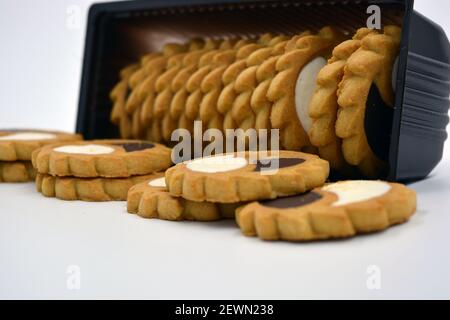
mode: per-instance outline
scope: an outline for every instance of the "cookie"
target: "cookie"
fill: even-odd
[[[126,116],[130,119],[131,123],[131,132],[130,137],[137,139],[142,139],[145,132],[145,128],[142,124],[140,120],[140,93],[142,89],[144,82],[148,75],[147,71],[148,69],[147,65],[155,62],[153,61],[158,61],[161,55],[158,53],[149,53],[141,58],[141,67],[137,70],[130,76],[128,81],[129,93],[126,100],[125,106]]]
[[[53,131],[31,130],[25,129],[27,130],[10,130],[0,131],[0,161],[30,161],[32,153],[35,149],[45,145],[57,142],[82,140],[82,136],[78,134],[73,134]]]
[[[146,74],[147,74],[141,85],[136,90],[136,102],[137,107],[133,114],[133,118],[136,122],[136,126],[141,128],[142,134],[148,140],[158,142],[162,140],[160,137],[161,134],[158,126],[154,127],[154,123],[160,123],[152,118],[154,104],[157,92],[155,86],[157,79],[165,72],[168,60],[172,57],[185,52],[189,47],[185,44],[166,44],[163,48],[162,54],[157,58],[152,60],[145,66]]]
[[[62,200],[103,201],[126,201],[128,190],[136,184],[148,179],[152,175],[143,175],[133,176],[126,178],[87,178],[65,177],[61,177],[38,173],[36,177],[36,190],[47,197],[55,197]]]
[[[223,116],[223,129],[234,129],[238,127],[233,118],[231,113],[233,105],[237,95],[234,88],[236,79],[243,70],[247,67],[246,60],[249,55],[267,45],[274,37],[270,34],[263,34],[259,40],[260,44],[250,44],[239,49],[236,56],[236,61],[227,67],[224,71],[222,77],[222,82],[223,88],[220,92],[217,102],[217,111]]]
[[[295,46],[297,40],[303,36],[310,35],[310,31],[305,31],[298,35],[294,36],[285,42],[283,41],[275,45],[270,52],[270,56],[257,67],[255,76],[256,80],[255,88],[251,96],[250,106],[255,116],[255,129],[259,130],[264,129],[271,129],[270,116],[273,103],[267,99],[267,94],[270,84],[276,73],[276,64],[278,60],[284,52],[286,48],[290,48]],[[238,113],[238,110],[234,111]]]
[[[192,126],[193,122],[188,120],[185,115],[185,109],[188,92],[186,88],[186,83],[195,71],[200,67],[200,60],[202,56],[215,49],[220,45],[219,41],[209,39],[205,43],[203,49],[194,51],[187,54],[183,60],[183,67],[174,78],[171,85],[172,90],[174,94],[170,106],[170,116],[177,125],[177,128],[186,129],[192,132]]]
[[[222,131],[223,120],[222,116],[217,109],[217,101],[222,88],[222,77],[223,73],[228,66],[235,61],[237,50],[235,49],[231,49],[222,51],[216,54],[211,64],[211,71],[206,75],[202,81],[200,88],[202,92],[202,99],[199,108],[199,118],[203,123],[205,128],[209,129],[212,128],[216,128]]]
[[[155,83],[156,98],[154,103],[152,116],[155,121],[161,122],[162,136],[164,141],[170,141],[171,132],[177,127],[175,121],[170,114],[170,106],[174,93],[171,85],[173,80],[176,76],[183,66],[183,61],[188,53],[202,49],[204,46],[204,42],[192,41],[189,46],[187,52],[178,54],[168,59],[165,72],[159,76]]]
[[[0,182],[24,182],[33,181],[36,175],[36,172],[32,165],[30,161],[0,161]]]
[[[223,204],[207,202],[197,202],[186,200],[182,198],[172,196],[166,189],[165,182],[164,173],[158,173],[153,175],[150,179],[134,186],[129,190],[127,200],[127,208],[129,213],[135,213],[144,218],[157,218],[167,220],[172,220],[176,221],[181,220],[212,221],[225,218],[234,218],[235,209],[243,203],[229,204]]]
[[[325,65],[326,61],[326,57],[330,55],[333,48],[342,39],[342,35],[337,31],[330,27],[324,27],[317,34],[300,37],[292,48],[287,48],[282,56],[277,60],[276,67],[277,73],[271,82],[267,93],[267,97],[273,104],[270,118],[272,127],[280,129],[280,143],[283,148],[291,150],[301,150],[302,147],[310,145],[309,139],[302,125],[301,120],[303,116],[302,109],[299,105],[303,101],[301,95],[309,88],[303,86],[303,80],[309,78],[311,74]]]
[[[328,162],[314,155],[291,151],[280,151],[264,152],[248,151],[235,154],[225,154],[195,159],[178,164],[166,171],[166,178],[167,188],[172,195],[179,196],[191,201],[205,201],[221,203],[232,203],[262,199],[269,199],[304,192],[318,186],[322,186],[328,176],[329,170]]]
[[[186,87],[188,94],[186,101],[185,111],[185,115],[189,122],[193,122],[199,118],[200,105],[203,97],[203,93],[201,89],[201,85],[203,80],[209,73],[212,69],[214,57],[220,52],[224,50],[229,50],[236,46],[242,46],[242,40],[236,41],[236,39],[226,39],[220,44],[219,49],[211,51],[201,57],[198,70],[191,75],[186,83]]]
[[[352,237],[356,234],[383,230],[392,225],[406,222],[416,210],[416,195],[414,191],[401,184],[367,180],[350,180],[330,184],[303,194],[266,201],[254,202],[237,209],[236,220],[243,234],[249,236],[257,236],[265,240],[309,241],[322,239]]]
[[[202,80],[201,89],[203,93],[203,98],[200,107],[200,119],[206,124],[206,128],[216,128],[220,130],[224,130],[224,114],[224,110],[219,110],[219,101],[222,91],[225,90],[224,86],[223,77],[225,73],[234,63],[238,63],[238,64],[233,66],[232,71],[228,71],[228,77],[239,69],[239,60],[242,61],[253,52],[263,46],[267,45],[266,41],[268,41],[270,36],[266,34],[262,36],[254,43],[250,43],[240,42],[241,46],[236,46],[233,50],[229,50],[222,52],[215,57],[211,72]],[[231,100],[230,97],[226,97],[227,102]],[[229,89],[225,91],[231,93]],[[228,85],[231,81],[227,81]]]
[[[378,176],[383,169],[384,164],[374,152],[368,142],[364,123],[366,106],[371,104],[379,108],[383,108],[380,104],[384,103],[387,108],[394,106],[394,88],[393,73],[397,70],[393,69],[395,60],[398,55],[401,35],[401,28],[392,26],[385,26],[383,34],[376,33],[370,34],[362,39],[360,48],[353,53],[348,59],[344,71],[344,75],[337,92],[339,110],[336,122],[336,135],[342,139],[342,150],[345,160],[350,164],[358,167],[365,176]],[[390,147],[383,144],[382,149],[386,150]]]
[[[246,68],[240,72],[235,81],[234,86],[234,90],[236,94],[236,97],[233,103],[231,114],[234,121],[238,127],[244,130],[255,128],[255,119],[256,117],[251,107],[251,99],[253,92],[257,85],[256,74],[258,67],[272,55],[274,51],[274,47],[277,46],[276,50],[284,51],[284,47],[286,43],[287,37],[282,35],[273,38],[265,47],[255,51],[248,56],[245,61]],[[277,45],[281,43],[278,47]]]
[[[119,126],[119,129],[121,136],[129,136],[131,133],[131,121],[126,112],[125,107],[127,97],[129,92],[128,83],[129,78],[135,71],[139,69],[139,64],[132,64],[127,66],[120,71],[120,80],[112,90],[110,93],[110,98],[113,104],[110,115],[111,122]]]
[[[326,65],[318,72],[315,86],[311,84],[309,94],[304,98],[305,100],[301,107],[309,109],[304,113],[303,126],[307,131],[312,145],[318,147],[319,156],[329,162],[332,169],[341,171],[350,169],[343,156],[341,150],[341,139],[336,136],[335,129],[338,108],[337,99],[337,94],[338,86],[342,79],[344,74],[344,68],[348,58],[361,46],[361,39],[368,35],[377,33],[376,31],[366,28],[361,28],[356,33],[352,39],[345,41],[334,48],[332,57],[328,61]],[[314,81],[314,76],[306,81]]]
[[[39,173],[61,176],[90,177],[129,177],[135,175],[143,175],[161,171],[166,169],[171,166],[171,149],[159,144],[135,140],[93,140],[89,141],[66,143],[61,143],[45,146],[33,152],[32,157],[33,165]]]

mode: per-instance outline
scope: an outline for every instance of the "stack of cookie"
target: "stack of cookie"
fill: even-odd
[[[322,239],[350,237],[358,233],[372,232],[382,230],[392,225],[407,221],[416,209],[416,197],[415,192],[400,184],[366,180],[350,180],[325,185],[329,170],[328,162],[314,155],[291,151],[273,151],[263,155],[257,152],[246,152],[242,154],[228,154],[196,159],[175,165],[164,173],[153,175],[150,179],[131,188],[128,193],[128,211],[147,218],[157,218],[169,220],[192,220],[205,221],[235,217],[243,234],[249,236],[258,236],[265,240],[309,241]]]
[[[171,149],[159,144],[133,140],[94,140],[90,141],[51,144],[35,150],[32,155],[32,164],[37,171],[36,182],[37,190],[47,197],[55,197],[65,200],[102,201],[121,200],[126,200],[127,193],[130,187],[137,183],[148,179],[156,172],[163,171],[172,165],[171,158]]]
[[[36,173],[31,163],[31,156],[33,151],[41,146],[61,141],[73,141],[83,139],[80,135],[58,132],[35,130],[0,130],[0,182],[25,182],[34,180]]]
[[[314,155],[294,151],[252,152],[247,151],[240,154],[229,154],[200,158],[180,163],[169,169],[163,174],[156,175],[146,181],[131,188],[128,195],[128,211],[149,218],[158,218],[170,220],[196,220],[205,221],[223,218],[233,218],[235,209],[245,202],[264,199],[269,199],[301,193],[323,185],[328,176],[329,168],[327,162]]]
[[[381,131],[381,127],[365,121],[366,105],[380,114],[385,109],[393,109],[396,74],[396,59],[399,49],[401,30],[398,26],[387,26],[381,31],[363,28],[356,31],[351,39],[328,25],[315,33],[307,31],[294,35],[277,35],[265,34],[255,39],[227,39],[220,41],[195,39],[183,45],[168,44],[158,53],[152,53],[143,57],[140,62],[127,67],[121,71],[120,81],[110,93],[113,104],[111,120],[119,126],[122,137],[146,138],[156,141],[169,142],[174,129],[183,128],[192,131],[194,120],[201,120],[204,128],[231,129],[279,129],[281,149],[316,153],[330,162],[331,168],[345,174],[361,173],[366,176],[377,176],[383,173],[390,136]],[[381,117],[380,121],[387,122],[383,127],[389,128],[389,119]],[[366,134],[366,130],[371,131],[369,140]]]

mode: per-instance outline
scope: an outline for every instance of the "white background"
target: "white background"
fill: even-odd
[[[448,199],[450,182],[450,155],[447,147],[443,160],[428,180],[410,185],[418,191],[419,207],[417,213],[408,224],[377,234],[341,241],[305,244],[273,243],[242,237],[232,221],[212,223],[176,223],[142,219],[126,214],[125,203],[98,203],[66,202],[45,198],[34,192],[33,184],[0,184],[0,298],[450,298],[450,253],[449,246],[450,206]],[[87,10],[91,1],[71,0],[0,0],[0,38],[2,42],[0,53],[0,127],[29,127],[50,129],[73,130],[75,126]],[[415,8],[445,28],[450,35],[450,0],[416,0]],[[81,272],[81,290],[68,290],[67,285],[67,267],[77,265]],[[366,284],[369,275],[365,272],[370,265],[377,265],[381,273],[381,290],[369,290]],[[74,24],[69,16],[80,10],[80,25]]]

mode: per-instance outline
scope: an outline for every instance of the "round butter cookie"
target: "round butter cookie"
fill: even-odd
[[[249,236],[257,236],[265,240],[307,241],[334,238],[351,237],[358,233],[373,232],[383,230],[392,225],[407,221],[416,209],[416,195],[414,191],[401,184],[369,180],[349,180],[330,184],[302,194],[270,200],[251,203],[237,209],[236,214],[236,220],[243,234]]]
[[[303,80],[309,82],[311,88],[310,95],[305,96],[301,107],[305,109],[302,113],[305,116],[303,120],[305,129],[308,129],[308,134],[312,145],[318,148],[319,156],[330,162],[330,168],[337,170],[346,170],[348,166],[342,154],[341,147],[341,139],[335,134],[335,125],[338,111],[337,94],[338,86],[342,79],[344,74],[344,70],[347,60],[361,45],[361,39],[370,34],[377,33],[375,30],[364,28],[359,29],[351,40],[346,40],[334,48],[332,57],[328,61],[326,65],[310,78]]]
[[[205,201],[223,203],[232,203],[263,199],[269,199],[303,192],[324,184],[329,174],[328,162],[314,155],[292,151],[276,151],[266,152],[248,151],[234,154],[232,153],[194,159],[176,165],[166,171],[166,180],[167,188],[172,195],[179,196],[192,201]]]
[[[164,173],[158,173],[153,175],[146,181],[138,184],[134,186],[129,190],[127,200],[127,208],[129,213],[135,213],[144,218],[156,218],[176,221],[181,220],[212,221],[227,218],[234,218],[235,209],[243,203],[236,203],[226,204],[207,202],[198,202],[186,200],[182,198],[172,196],[167,190],[165,182]]]
[[[33,165],[39,173],[57,176],[94,177],[129,177],[135,175],[142,175],[162,171],[166,169],[172,165],[171,158],[171,149],[159,144],[145,141],[133,140],[93,140],[89,141],[66,143],[59,143],[45,146],[33,152],[32,157]]]
[[[133,176],[126,178],[87,178],[65,177],[61,177],[38,173],[36,177],[36,190],[47,197],[55,197],[62,200],[77,200],[98,202],[103,201],[126,201],[128,190],[134,185],[148,179],[152,175],[143,175]]]
[[[385,27],[383,33],[372,33],[367,35],[362,39],[360,47],[348,58],[344,71],[344,75],[337,92],[339,109],[336,122],[336,135],[342,139],[342,152],[346,161],[350,164],[358,167],[363,174],[370,177],[381,175],[386,166],[384,162],[388,156],[391,122],[384,117],[379,120],[373,118],[368,123],[373,126],[372,130],[376,132],[373,144],[369,144],[365,121],[366,109],[373,108],[388,110],[394,108],[394,97],[396,72],[395,61],[398,56],[401,36],[401,28],[391,25]],[[386,128],[389,132],[384,136],[380,135],[381,128]],[[373,150],[372,146],[378,148]]]
[[[318,34],[308,35],[299,38],[292,48],[287,48],[282,56],[277,60],[276,65],[277,73],[271,82],[267,93],[267,97],[273,104],[270,118],[272,128],[276,128],[280,130],[280,144],[284,149],[295,150],[300,150],[304,147],[310,145],[309,139],[302,122],[303,117],[302,108],[298,105],[304,102],[302,96],[311,89],[307,86],[303,86],[304,79],[308,79],[314,71],[324,66],[326,62],[326,57],[330,55],[333,47],[343,38],[342,34],[330,27],[325,27],[320,30]]]
[[[0,182],[24,182],[33,181],[36,175],[36,172],[32,165],[30,161],[0,161]]]
[[[32,153],[34,150],[42,146],[58,142],[82,140],[82,136],[78,134],[64,133],[65,132],[48,131],[25,129],[21,130],[16,129],[12,130],[0,130],[0,161],[30,161]]]

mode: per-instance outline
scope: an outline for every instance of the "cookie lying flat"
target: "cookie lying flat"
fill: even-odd
[[[232,203],[263,199],[268,199],[305,192],[319,186],[323,185],[329,174],[328,162],[314,155],[291,151],[254,152],[249,151],[237,154],[226,154],[196,159],[180,163],[166,171],[166,181],[169,192],[175,196],[180,196],[191,201],[206,201],[222,203]]]
[[[265,240],[278,240],[301,241],[349,237],[359,233],[372,232],[385,229],[392,225],[407,221],[416,210],[416,195],[414,191],[401,184],[366,180],[349,180],[326,185],[304,194],[266,201],[252,203],[237,209],[236,220],[243,233],[248,236],[257,236]]]
[[[207,202],[197,202],[186,200],[182,198],[172,196],[167,190],[165,183],[164,173],[158,173],[153,175],[149,180],[138,184],[134,186],[129,190],[127,200],[127,208],[129,213],[136,213],[140,216],[146,218],[157,218],[167,220],[182,220],[211,221],[226,218],[234,218],[235,209],[243,203],[229,204],[223,204]]]
[[[126,201],[128,190],[134,185],[148,179],[152,175],[146,175],[134,176],[127,178],[85,178],[63,177],[57,177],[45,174],[38,173],[36,177],[36,190],[47,197],[55,197],[64,200],[100,201]]]
[[[36,149],[44,145],[57,142],[82,140],[82,135],[59,132],[35,130],[6,130],[4,131],[0,131],[0,161],[14,161],[21,160],[30,161],[32,152]]]
[[[69,143],[59,143],[43,147],[35,151],[32,156],[32,163],[39,173],[49,174],[59,176],[92,177],[127,177],[135,175],[142,175],[162,171],[171,166],[171,149],[159,144],[144,141],[132,140],[94,140],[88,141]]]
[[[385,26],[383,34],[375,33],[365,36],[361,43],[361,47],[348,58],[343,79],[339,85],[338,94],[338,100],[339,110],[336,123],[336,135],[342,139],[342,151],[345,159],[349,164],[357,166],[365,176],[377,176],[383,168],[383,163],[368,143],[364,118],[366,109],[370,105],[388,109],[394,106],[394,81],[396,69],[394,62],[399,52],[401,29],[396,26]],[[384,151],[390,146],[384,144],[377,131],[377,144],[381,144]],[[377,128],[390,127],[391,123],[379,123],[373,120],[376,124]]]
[[[33,181],[36,175],[36,172],[32,165],[30,161],[16,161],[12,162],[6,161],[0,161],[0,182],[24,182]]]

